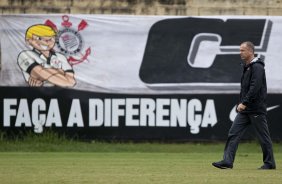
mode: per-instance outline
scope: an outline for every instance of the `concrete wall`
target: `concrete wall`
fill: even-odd
[[[74,14],[119,14],[142,15],[282,15],[282,0],[0,0],[0,14],[17,14],[21,13],[26,14],[46,14],[51,13]]]

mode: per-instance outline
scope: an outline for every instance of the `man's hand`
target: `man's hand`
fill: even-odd
[[[28,82],[29,85],[33,87],[39,87],[43,85],[43,82],[34,78],[30,76]]]
[[[246,106],[241,103],[237,106],[237,111],[240,112],[246,109]]]

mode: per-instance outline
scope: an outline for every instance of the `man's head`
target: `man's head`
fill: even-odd
[[[55,40],[56,32],[49,26],[38,24],[39,25],[34,25],[28,28],[26,32],[26,41],[34,48],[40,51],[43,51],[50,50],[54,47],[55,43]]]
[[[254,44],[252,42],[248,41],[241,43],[240,48],[240,53],[241,59],[247,63],[247,64],[251,62],[251,61],[254,57]]]

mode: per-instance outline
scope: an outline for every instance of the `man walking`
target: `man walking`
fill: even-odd
[[[276,169],[276,166],[273,154],[272,144],[266,118],[266,103],[267,89],[265,72],[264,67],[264,63],[261,59],[254,56],[254,46],[252,42],[246,41],[248,42],[243,42],[240,46],[240,54],[241,58],[244,62],[244,69],[243,74],[241,78],[241,83],[240,100],[239,104],[237,108],[238,113],[230,129],[228,134],[228,138],[225,146],[223,160],[221,161],[212,163],[212,165],[218,168],[222,169],[233,168],[233,164],[240,139],[249,125],[252,124],[255,128],[262,149],[263,155],[263,165],[258,169]]]

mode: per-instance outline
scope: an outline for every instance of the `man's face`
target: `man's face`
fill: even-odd
[[[34,48],[40,51],[48,51],[52,49],[54,47],[55,43],[55,38],[54,36],[50,37],[42,37],[34,35],[33,34],[32,38],[27,40],[30,45]]]
[[[240,55],[242,60],[246,62],[247,61],[251,58],[252,58],[253,53],[251,49],[246,46],[246,44],[241,44],[240,47]]]

